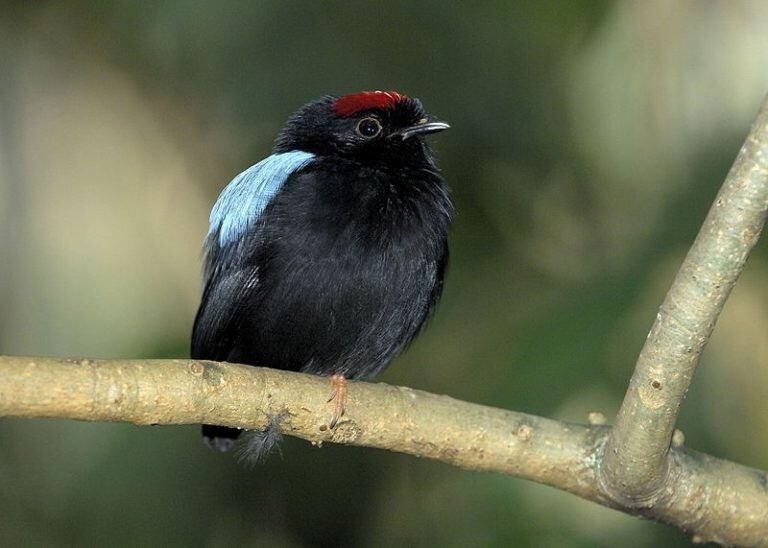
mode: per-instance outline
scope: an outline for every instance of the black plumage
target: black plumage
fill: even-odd
[[[223,192],[211,217],[211,230],[205,242],[204,291],[192,334],[192,357],[233,362],[356,379],[372,379],[419,334],[440,296],[448,257],[447,235],[452,209],[446,186],[423,136],[449,126],[428,119],[419,101],[393,92],[369,92],[344,97],[325,97],[301,107],[289,120],[276,143],[270,165],[244,172],[240,186]],[[204,425],[203,431],[209,443],[222,450],[228,449],[240,430]],[[256,434],[257,457],[271,445],[274,432]]]

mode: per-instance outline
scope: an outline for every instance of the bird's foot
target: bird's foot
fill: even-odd
[[[332,389],[333,390],[328,400],[328,402],[334,401],[334,410],[331,420],[329,424],[329,428],[332,429],[336,426],[343,415],[344,415],[346,403],[347,385],[347,381],[343,374],[335,374],[330,377],[330,381]]]

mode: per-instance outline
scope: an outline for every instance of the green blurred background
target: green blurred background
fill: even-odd
[[[429,329],[380,379],[496,406],[580,422],[594,409],[613,417],[656,309],[739,147],[768,84],[768,5],[764,2],[507,2],[117,1],[103,2],[2,2],[0,22],[0,353],[108,357],[186,357],[188,336],[198,299],[200,246],[212,201],[233,175],[265,156],[286,117],[299,105],[319,95],[392,88],[420,98],[430,112],[451,122],[454,129],[432,140],[456,202],[451,266],[443,300]],[[6,420],[0,421],[0,545],[371,546],[679,546],[689,541],[677,531],[598,507],[547,487],[375,450],[325,446],[321,450],[292,439],[266,465],[250,470],[202,446],[197,428]],[[768,256],[763,242],[754,254],[719,323],[679,420],[690,446],[749,465],[768,468]]]

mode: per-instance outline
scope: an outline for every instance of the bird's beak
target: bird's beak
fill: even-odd
[[[401,137],[403,141],[418,135],[424,135],[439,132],[450,128],[450,125],[444,122],[434,121],[428,121],[406,128],[398,133]]]

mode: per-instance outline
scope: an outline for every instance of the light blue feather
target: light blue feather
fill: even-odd
[[[273,154],[239,174],[226,186],[219,196],[211,212],[209,220],[210,224],[209,236],[219,230],[218,239],[221,246],[234,241],[252,227],[270,201],[274,197],[291,174],[303,168],[314,158],[313,154],[300,151],[293,151],[285,153]]]

